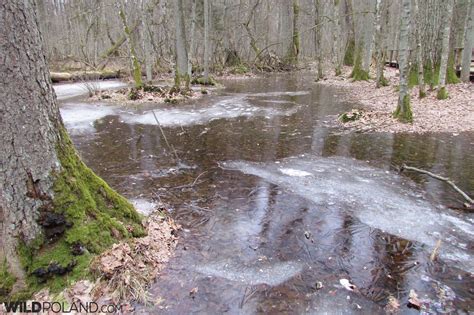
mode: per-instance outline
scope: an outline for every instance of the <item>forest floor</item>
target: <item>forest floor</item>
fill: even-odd
[[[99,305],[119,304],[122,308],[122,313],[129,313],[134,311],[129,301],[137,301],[143,303],[150,303],[150,298],[147,292],[148,285],[154,281],[174,253],[177,243],[177,231],[181,228],[172,221],[158,211],[153,213],[145,220],[144,224],[147,230],[147,236],[120,242],[94,259],[91,265],[91,271],[98,279],[94,282],[87,280],[82,280],[75,283],[58,294],[53,294],[46,288],[36,293],[33,297],[34,301],[44,302],[60,300],[65,302],[69,305],[94,301]]]
[[[344,123],[338,119],[338,124],[345,129],[366,132],[372,131],[396,133],[403,132],[416,133],[439,132],[447,132],[455,134],[467,131],[474,131],[474,83],[461,83],[447,86],[449,98],[445,100],[437,100],[436,95],[436,90],[430,92],[427,86],[427,96],[422,99],[418,99],[418,87],[411,88],[411,106],[413,114],[413,123],[401,123],[392,116],[398,102],[398,93],[396,88],[398,84],[398,69],[386,67],[384,71],[385,76],[389,82],[389,86],[379,88],[375,88],[375,80],[354,82],[350,77],[351,67],[344,67],[342,76],[337,77],[332,73],[318,83],[342,88],[347,92],[345,97],[347,101],[358,103],[361,106],[356,106],[351,112],[361,116],[357,120]],[[375,78],[375,73],[371,73],[371,77]]]

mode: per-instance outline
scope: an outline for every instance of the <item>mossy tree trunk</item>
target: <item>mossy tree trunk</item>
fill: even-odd
[[[333,28],[332,32],[333,42],[334,42],[332,47],[333,53],[333,62],[335,74],[336,76],[340,76],[342,73],[342,66],[341,49],[340,45],[341,41],[341,31],[340,10],[340,6],[341,0],[333,0],[333,13],[332,18]]]
[[[126,17],[123,3],[119,3],[119,15],[123,25],[124,31],[129,47],[129,51],[131,60],[132,74],[136,88],[141,88],[143,85],[141,69],[141,66],[136,55],[135,46],[132,36],[132,32],[128,25]]]
[[[453,8],[453,0],[446,0],[446,9],[443,15],[442,26],[443,28],[441,46],[442,44],[440,67],[438,84],[437,99],[444,99],[448,98],[448,93],[446,89],[446,76],[447,72],[449,55],[450,55],[449,48],[449,41],[451,25]]]
[[[190,78],[188,74],[188,55],[186,41],[185,23],[184,18],[183,5],[182,0],[175,0],[174,3],[175,25],[175,53],[176,57],[175,78],[175,87],[179,89],[181,88],[182,81],[184,80],[186,89],[189,89],[190,83]]]
[[[299,14],[300,9],[298,0],[293,0],[292,6],[293,12],[293,23],[292,28],[293,28],[291,44],[289,48],[288,55],[288,62],[291,64],[297,64],[300,48],[300,38],[298,26]]]
[[[410,93],[408,85],[408,77],[409,67],[408,62],[409,46],[408,42],[411,10],[411,0],[403,0],[402,5],[402,11],[400,27],[399,46],[399,59],[400,81],[400,85],[398,103],[394,116],[403,122],[412,122],[412,113],[410,105]]]
[[[82,163],[65,131],[48,72],[48,68],[42,48],[42,42],[32,1],[11,0],[0,3],[0,29],[9,36],[3,36],[4,44],[0,45],[0,54],[3,60],[0,64],[0,124],[0,146],[1,173],[0,182],[0,263],[6,261],[8,273],[16,280],[16,285],[3,294],[23,289],[34,268],[47,267],[54,260],[64,266],[77,258],[78,264],[74,270],[76,276],[81,275],[80,268],[84,271],[91,259],[91,255],[73,256],[70,247],[75,243],[80,243],[91,253],[100,251],[114,242],[116,238],[127,237],[134,233],[143,234],[140,218],[132,206]]]

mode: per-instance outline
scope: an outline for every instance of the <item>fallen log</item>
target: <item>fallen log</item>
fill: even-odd
[[[120,74],[120,70],[116,71],[108,70],[101,71],[88,71],[66,72],[50,72],[51,79],[53,83],[68,81],[93,80],[100,79],[106,79],[119,78],[121,73]]]
[[[415,171],[424,174],[428,175],[433,178],[446,182],[449,185],[456,191],[463,196],[463,198],[467,201],[468,205],[469,206],[465,206],[468,207],[473,204],[474,204],[474,200],[471,198],[463,191],[453,182],[448,178],[444,177],[441,176],[425,170],[414,167],[408,166],[404,164],[400,169],[400,173],[404,170]]]

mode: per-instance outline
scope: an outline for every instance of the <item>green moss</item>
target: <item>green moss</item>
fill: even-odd
[[[353,70],[352,71],[350,77],[355,81],[366,81],[370,79],[369,73],[368,72],[363,70],[362,67],[362,50],[363,49],[359,48],[355,57]]]
[[[425,91],[421,89],[419,89],[419,98],[421,99],[426,97],[427,95]]]
[[[18,253],[27,274],[28,287],[34,291],[46,285],[54,292],[60,291],[68,284],[78,279],[85,278],[89,273],[88,266],[93,256],[102,252],[114,243],[126,238],[146,235],[141,223],[141,217],[127,200],[112,189],[108,185],[83,163],[77,154],[70,139],[65,130],[61,130],[61,142],[57,147],[57,153],[63,169],[54,175],[56,179],[53,186],[54,196],[50,211],[63,215],[72,226],[68,227],[60,238],[51,243],[46,243],[41,237],[29,244],[19,244]],[[44,283],[40,283],[31,273],[38,268],[45,268],[54,261],[64,267],[75,260],[76,264],[72,271],[63,276],[54,276]],[[71,251],[71,246],[76,243],[81,243],[86,249],[85,254],[78,256],[74,256]]]
[[[8,265],[6,259],[2,262],[0,262],[0,301],[6,300],[13,287],[16,281],[16,279],[13,275],[9,273],[8,269]]]
[[[345,52],[344,59],[344,65],[351,66],[355,65],[354,64],[354,58],[355,42],[356,41],[352,40],[350,41],[349,41]]]
[[[410,68],[410,70],[408,76],[408,84],[409,88],[413,88],[415,86],[419,84],[418,75],[418,68],[417,64],[413,64]]]
[[[454,60],[454,53],[451,53],[449,57],[447,66],[446,81],[447,84],[456,84],[461,82],[459,78],[457,77],[455,69]]]
[[[410,101],[410,95],[408,94],[404,96],[402,103],[397,106],[396,110],[393,114],[393,116],[403,123],[411,123],[413,120],[413,115],[411,110]]]
[[[210,86],[214,86],[218,83],[217,82],[213,77],[209,76],[207,83],[204,77],[199,77],[195,78],[190,82],[193,84],[206,85]]]
[[[379,80],[379,84],[380,86],[384,86],[384,87],[389,85],[389,82],[386,77],[382,75],[380,79]]]
[[[437,99],[439,100],[443,100],[448,98],[449,97],[446,87],[443,86],[438,89],[437,95]]]
[[[340,115],[339,114],[339,119],[344,123],[345,123],[358,120],[363,115],[359,112],[357,111],[353,111],[351,112],[344,113]]]
[[[231,69],[230,72],[233,74],[245,74],[249,72],[250,72],[250,70],[247,66],[243,64],[239,64]]]

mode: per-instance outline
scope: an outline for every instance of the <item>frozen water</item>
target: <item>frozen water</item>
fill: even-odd
[[[276,91],[274,92],[268,92],[256,93],[246,94],[247,96],[254,97],[269,97],[288,96],[301,96],[310,94],[310,91]]]
[[[469,252],[468,245],[474,241],[473,233],[474,229],[473,219],[472,215],[457,216],[448,209],[437,207],[425,200],[421,199],[414,183],[396,174],[371,167],[361,162],[346,158],[289,158],[276,163],[258,163],[242,161],[227,161],[220,164],[223,168],[241,171],[246,174],[255,175],[269,182],[276,184],[290,192],[313,202],[331,211],[348,211],[365,224],[396,236],[428,245],[428,250],[432,250],[438,240],[442,239],[442,245],[439,252],[441,258],[468,272],[474,273],[474,256]],[[296,177],[281,171],[287,169],[309,172],[311,176]]]
[[[288,168],[279,168],[280,172],[286,175],[290,176],[299,177],[310,176],[313,174],[308,172],[300,170]]]
[[[114,80],[108,80],[106,81],[92,81],[84,82],[70,83],[54,85],[53,87],[56,93],[58,100],[61,100],[77,96],[84,95],[88,93],[87,84],[97,89],[109,89],[118,88],[126,86],[126,84],[120,81]]]
[[[229,261],[229,262],[222,261],[220,262],[212,262],[208,264],[197,266],[195,270],[208,276],[214,276],[224,278],[233,281],[241,282],[248,285],[266,284],[272,286],[276,286],[287,281],[301,272],[303,267],[301,263],[289,261],[287,262],[268,262],[258,261],[254,264],[250,266],[246,266],[236,262]]]
[[[129,200],[138,212],[146,216],[150,215],[153,211],[155,211],[157,207],[156,203],[143,198],[135,198]]]
[[[228,119],[240,117],[261,116],[268,117],[278,115],[290,115],[296,112],[297,107],[286,110],[278,110],[273,108],[259,107],[254,106],[248,103],[243,95],[242,97],[231,97],[225,98],[207,107],[198,109],[190,108],[158,109],[154,111],[157,118],[162,126],[190,125],[203,124],[216,119]],[[144,114],[125,114],[121,115],[121,119],[127,123],[140,124],[156,125],[156,121],[152,112],[148,112]]]
[[[60,109],[61,115],[66,127],[70,133],[75,134],[79,134],[83,133],[94,132],[95,130],[93,123],[97,120],[109,115],[113,115],[115,113],[115,109],[110,106],[100,105],[96,105],[81,103],[73,103],[64,106]]]

